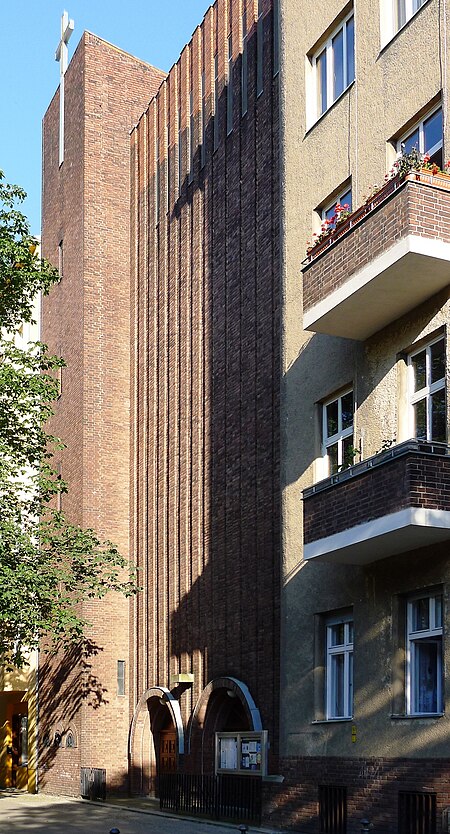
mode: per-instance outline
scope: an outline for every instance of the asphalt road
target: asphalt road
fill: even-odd
[[[43,795],[15,794],[0,790],[0,834],[108,834],[112,828],[118,828],[121,834],[228,834],[237,832],[237,826],[219,825],[206,822],[177,819],[166,816],[131,811],[111,805],[96,804],[81,800]]]

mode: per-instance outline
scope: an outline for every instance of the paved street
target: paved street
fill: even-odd
[[[110,805],[102,805],[81,800],[40,795],[16,794],[0,791],[0,834],[25,834],[29,832],[33,834],[109,834],[111,828],[117,827],[121,834],[229,834],[237,831],[237,825],[218,825],[200,821],[183,820],[154,814],[129,811],[123,808]]]

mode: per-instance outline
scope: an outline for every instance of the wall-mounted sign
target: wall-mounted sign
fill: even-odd
[[[266,775],[267,745],[267,731],[259,732],[216,733],[216,772],[262,775]]]

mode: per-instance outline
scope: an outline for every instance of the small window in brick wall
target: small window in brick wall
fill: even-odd
[[[66,735],[66,748],[75,748],[76,746],[76,742],[75,737],[72,731],[69,730]]]
[[[331,785],[323,785],[319,787],[319,814],[320,834],[346,834],[347,822],[347,791],[346,787]]]
[[[125,695],[125,661],[121,660],[117,660],[117,693],[120,697]]]
[[[436,830],[436,795],[433,793],[400,791],[398,797],[398,830],[399,834],[435,834]]]

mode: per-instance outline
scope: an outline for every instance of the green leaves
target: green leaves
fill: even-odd
[[[57,278],[56,270],[37,256],[39,242],[31,235],[27,218],[14,206],[23,201],[26,195],[22,188],[6,183],[2,171],[0,171],[0,324],[4,329],[13,330],[19,326],[21,322],[31,320],[34,299],[39,291],[47,293]]]
[[[128,595],[136,591],[135,581],[113,543],[100,541],[93,530],[85,530],[69,523],[57,508],[57,493],[67,492],[67,486],[51,465],[54,447],[63,448],[61,441],[46,432],[45,424],[52,413],[52,404],[60,393],[56,370],[65,364],[62,359],[48,356],[46,345],[37,342],[22,348],[15,334],[23,321],[31,321],[34,302],[38,292],[47,293],[58,276],[56,270],[36,256],[36,240],[30,235],[28,221],[15,206],[24,199],[24,192],[16,186],[8,185],[0,171],[0,335],[0,398],[0,660],[7,668],[24,664],[26,649],[35,647],[44,635],[55,644],[81,640],[86,623],[80,613],[82,600],[102,597],[111,590]]]

